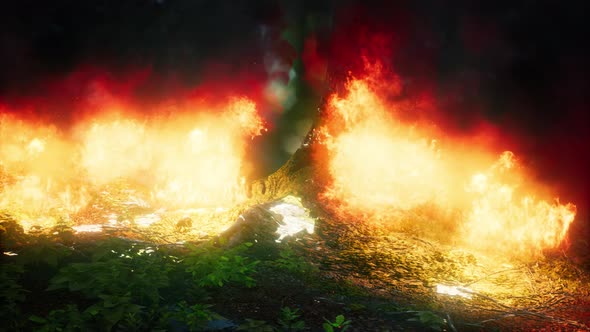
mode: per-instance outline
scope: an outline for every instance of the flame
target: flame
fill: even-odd
[[[129,186],[119,190],[126,194],[126,201],[119,203],[141,207],[162,208],[170,210],[192,207],[205,208],[228,208],[246,199],[244,163],[247,139],[263,134],[264,126],[254,103],[246,98],[233,98],[224,103],[210,104],[202,100],[179,107],[156,111],[154,116],[138,116],[139,112],[129,106],[117,106],[100,114],[77,122],[69,131],[59,130],[54,126],[36,123],[0,113],[0,209],[17,216],[26,230],[33,226],[51,227],[61,218],[75,218],[78,211],[95,208],[96,197],[110,197],[114,195],[112,185],[122,181]],[[138,216],[138,224],[146,224],[146,216]],[[109,220],[117,220],[120,216],[108,215]],[[160,218],[152,216],[149,225]]]
[[[565,237],[569,226],[574,220],[576,213],[576,206],[570,203],[562,205],[557,198],[553,204],[537,199],[532,195],[527,193],[518,197],[518,188],[525,185],[514,178],[510,181],[505,177],[517,175],[518,162],[512,152],[506,151],[499,158],[490,168],[487,172],[474,174],[465,190],[473,194],[472,206],[468,214],[465,226],[467,235],[466,240],[471,246],[490,249],[497,247],[506,247],[521,252],[525,252],[531,247],[550,248],[557,247]]]
[[[368,68],[366,76],[348,80],[345,94],[331,96],[325,111],[324,123],[320,130],[320,137],[327,151],[327,172],[331,181],[321,196],[338,215],[373,219],[395,224],[401,213],[411,211],[423,213],[423,206],[436,206],[441,210],[461,212],[455,214],[455,238],[473,248],[514,255],[527,255],[560,245],[575,217],[576,209],[574,204],[548,203],[543,186],[535,182],[510,151],[503,152],[499,157],[482,146],[445,137],[435,126],[405,121],[403,104],[389,102],[391,94],[399,96],[400,88],[396,79],[389,85],[381,66],[373,64]],[[414,219],[420,216],[410,214]]]
[[[85,199],[85,193],[75,179],[77,174],[68,169],[70,155],[73,154],[73,150],[60,135],[55,127],[22,121],[6,114],[0,114],[0,209],[5,209],[21,217],[23,225],[27,228],[33,225],[46,226],[54,224],[58,218],[53,214],[46,214],[47,210],[59,212],[75,210]]]
[[[344,97],[332,96],[328,107],[325,126],[321,128],[330,157],[328,166],[333,184],[324,195],[342,201],[350,210],[375,211],[388,207],[407,209],[433,199],[444,196],[449,186],[446,180],[445,166],[440,157],[440,152],[436,139],[430,138],[414,126],[407,126],[399,122],[375,92],[374,78],[370,77],[364,80],[353,79],[347,84],[348,92]]]

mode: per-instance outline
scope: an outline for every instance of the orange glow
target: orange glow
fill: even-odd
[[[394,224],[401,212],[418,211],[419,207],[434,204],[446,211],[460,211],[456,221],[455,234],[448,234],[449,238],[458,239],[472,248],[517,255],[535,254],[546,248],[556,248],[564,238],[575,216],[574,204],[548,203],[543,186],[535,182],[519,164],[513,153],[506,151],[498,158],[497,154],[473,142],[462,142],[447,137],[433,126],[426,126],[421,123],[408,123],[400,119],[401,106],[388,101],[391,94],[399,95],[399,83],[394,79],[390,86],[381,66],[374,64],[368,67],[368,74],[361,78],[351,78],[347,84],[345,94],[332,96],[328,104],[321,133],[327,150],[327,170],[331,179],[330,185],[321,196],[337,214],[376,219]]]
[[[76,187],[75,180],[76,174],[67,169],[70,157],[73,151],[71,146],[66,143],[54,127],[34,124],[25,122],[4,114],[0,114],[0,209],[5,209],[23,215],[25,224],[32,223],[31,218],[45,220],[39,224],[53,223],[52,216],[44,215],[41,211],[58,210],[74,210],[80,202],[84,201],[84,192]]]
[[[496,247],[510,248],[518,253],[526,253],[533,249],[557,247],[566,236],[569,225],[573,222],[576,212],[576,206],[570,203],[563,205],[556,200],[553,204],[536,198],[530,193],[517,195],[517,191],[524,185],[522,180],[512,179],[512,181],[505,179],[511,176],[518,175],[518,164],[512,152],[504,152],[495,164],[486,172],[473,175],[470,182],[465,189],[473,195],[472,205],[467,217],[465,225],[466,233],[466,241],[473,247],[492,250]]]
[[[51,227],[60,219],[74,217],[78,211],[90,208],[91,196],[103,195],[104,188],[120,180],[137,187],[149,201],[138,204],[154,210],[161,208],[168,210],[189,208],[228,208],[246,199],[244,165],[247,140],[262,133],[264,126],[253,102],[245,98],[235,98],[219,105],[209,105],[201,100],[183,109],[169,109],[154,116],[137,116],[136,110],[121,107],[78,122],[67,133],[52,126],[26,121],[7,114],[0,114],[0,209],[16,216],[26,229],[34,226]]]

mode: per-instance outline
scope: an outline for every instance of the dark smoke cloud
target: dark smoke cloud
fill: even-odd
[[[236,67],[253,66],[261,51],[257,46],[258,25],[276,14],[277,4],[263,1],[158,1],[117,1],[113,0],[91,1],[71,1],[67,0],[45,1],[24,0],[4,3],[0,16],[1,24],[1,62],[0,91],[28,90],[38,79],[71,71],[81,64],[89,63],[96,66],[105,66],[112,70],[126,70],[130,67],[152,67],[155,72],[165,75],[172,73],[191,83],[199,80],[199,72],[208,61],[231,64]]]

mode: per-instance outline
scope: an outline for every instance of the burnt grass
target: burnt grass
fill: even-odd
[[[2,229],[2,311],[3,330],[12,331],[341,331],[508,331],[588,330],[590,306],[587,271],[574,264],[563,255],[549,255],[499,271],[484,271],[469,280],[459,272],[463,269],[480,267],[487,270],[486,262],[477,255],[454,251],[451,247],[404,233],[381,233],[364,224],[337,225],[332,221],[319,218],[315,232],[278,243],[262,240],[230,247],[217,240],[176,243],[159,243],[150,240],[150,235],[130,232],[75,235],[68,226],[26,235],[11,216],[4,214],[1,221]],[[435,294],[435,285],[440,282],[468,285],[486,282],[516,292],[512,295],[500,292],[477,293],[470,299]],[[535,288],[516,296],[523,283]]]

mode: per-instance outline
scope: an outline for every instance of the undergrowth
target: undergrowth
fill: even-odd
[[[255,274],[258,261],[246,255],[251,244],[246,243],[231,249],[218,248],[209,243],[198,246],[189,244],[182,247],[164,247],[117,238],[107,238],[91,243],[64,245],[55,234],[33,236],[24,234],[14,220],[4,216],[2,220],[2,269],[0,273],[0,293],[3,299],[0,311],[0,317],[6,330],[63,331],[94,331],[201,330],[207,327],[208,321],[223,318],[211,308],[215,305],[209,302],[211,292],[220,287],[252,287],[256,285]],[[64,228],[64,233],[72,231]]]

